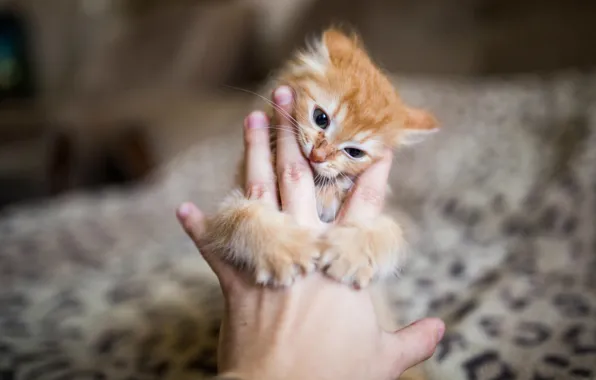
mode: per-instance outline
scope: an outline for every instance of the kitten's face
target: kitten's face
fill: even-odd
[[[312,84],[304,88],[296,87],[296,100],[295,117],[298,122],[298,140],[301,148],[316,173],[323,177],[332,179],[343,174],[349,177],[354,177],[361,173],[383,154],[384,143],[378,136],[374,136],[371,128],[357,128],[352,119],[347,115],[353,107],[347,102],[342,103],[337,100],[341,97],[326,89],[321,89],[316,85]],[[362,124],[370,127],[370,122]]]
[[[403,105],[397,93],[389,81],[371,61],[358,42],[335,30],[329,30],[323,34],[321,41],[308,52],[298,54],[295,60],[291,62],[281,81],[294,89],[296,101],[294,115],[298,125],[298,140],[304,155],[308,158],[315,173],[324,178],[333,179],[344,176],[351,178],[356,177],[382,156],[385,149],[394,147],[426,132],[436,130],[436,122],[432,116],[423,111],[410,108]]]

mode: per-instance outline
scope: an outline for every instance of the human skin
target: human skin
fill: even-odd
[[[290,287],[277,289],[255,285],[249,276],[219,259],[216,254],[200,249],[205,242],[201,240],[205,227],[205,216],[193,203],[184,203],[177,210],[178,219],[218,278],[225,298],[226,310],[221,328],[218,356],[220,377],[250,380],[355,379],[386,380],[398,378],[405,370],[429,358],[442,338],[446,326],[441,320],[432,318],[423,319],[396,332],[386,332],[380,328],[370,294],[367,290],[358,290],[332,280],[319,273],[314,273],[300,279]],[[267,116],[260,112],[252,112],[244,122],[247,194],[273,203],[283,211],[293,216],[298,223],[323,233],[328,225],[320,221],[317,215],[312,173],[293,136],[290,125],[281,114],[279,120],[284,120],[285,126],[279,129],[277,148],[277,168],[272,167]],[[384,202],[386,185],[391,165],[391,153],[387,152],[386,157],[371,167],[359,178],[353,191],[340,213],[337,222],[354,218],[372,218],[380,213]],[[283,86],[274,92],[274,101],[286,114],[291,114],[292,92]],[[281,201],[279,205],[276,194],[279,190]]]

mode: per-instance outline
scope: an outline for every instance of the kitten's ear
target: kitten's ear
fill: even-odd
[[[324,31],[322,37],[322,42],[325,46],[331,55],[339,54],[344,53],[349,53],[353,51],[353,50],[362,46],[361,41],[359,37],[356,33],[346,34],[339,29],[333,27]]]
[[[403,133],[400,137],[400,144],[405,145],[411,145],[416,144],[424,140],[429,135],[439,131],[438,120],[431,114],[425,110],[409,107],[405,107],[405,121]]]

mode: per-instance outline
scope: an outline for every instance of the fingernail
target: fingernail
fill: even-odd
[[[178,215],[182,217],[187,217],[191,214],[192,208],[191,204],[185,203],[178,208]]]
[[[440,342],[442,339],[444,335],[445,331],[445,327],[444,323],[441,323],[438,327],[436,333],[437,338],[437,342]]]
[[[245,122],[246,123],[248,128],[261,128],[266,126],[266,117],[262,112],[258,111],[254,111],[248,116]]]
[[[280,105],[289,105],[292,101],[292,92],[290,88],[286,86],[281,86],[275,91],[275,95],[274,95],[276,103]]]

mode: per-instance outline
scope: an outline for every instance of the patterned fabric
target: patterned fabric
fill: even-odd
[[[425,78],[398,78],[403,96],[412,103],[431,108],[443,123],[443,131],[428,141],[398,154],[391,180],[395,195],[388,207],[408,227],[413,259],[400,277],[386,287],[398,319],[404,324],[427,314],[443,317],[449,328],[434,357],[425,364],[430,379],[501,380],[596,379],[596,101],[596,73],[561,73],[548,77],[472,80]],[[107,191],[97,194],[75,194],[48,203],[22,206],[6,212],[0,221],[0,379],[198,379],[215,375],[215,350],[222,307],[220,291],[215,279],[177,223],[172,210],[186,199],[211,208],[230,186],[241,150],[241,118],[213,123],[196,147],[168,164],[149,184],[137,189]],[[246,111],[256,104],[247,102]]]

